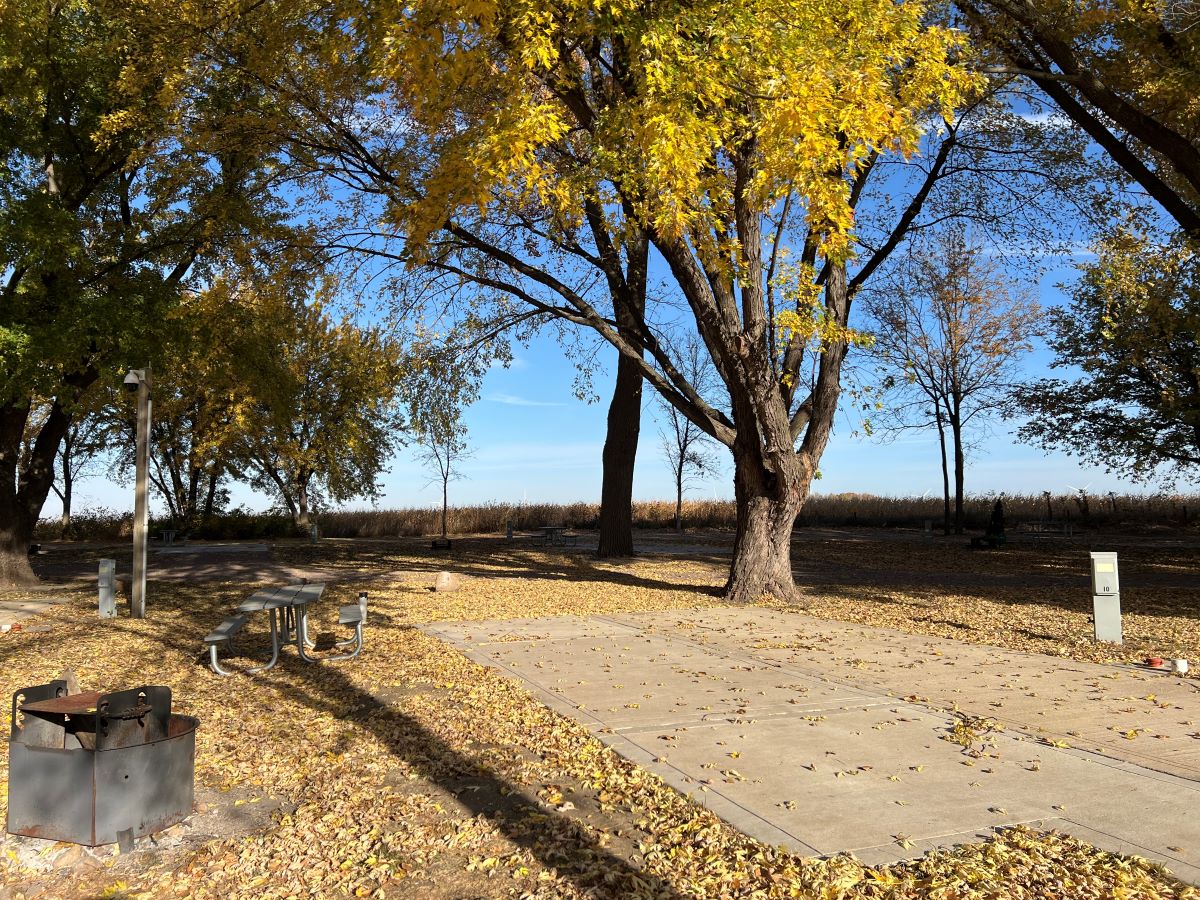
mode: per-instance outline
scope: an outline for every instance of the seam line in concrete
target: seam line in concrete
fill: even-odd
[[[1041,743],[1037,739],[1043,736],[1035,733],[1033,724],[991,716],[1012,726],[1014,731],[1031,738],[1050,751],[1063,752],[1120,769],[1122,764],[1138,770],[1135,774],[1164,781],[1172,779],[1181,781],[1191,790],[1200,790],[1195,781],[1190,779],[1154,768],[1150,758],[1144,763],[1110,757],[1104,752],[1096,748],[1103,746],[1099,741],[1091,748],[1082,747],[1060,748]],[[730,651],[724,644],[711,645],[680,635],[670,638],[710,652],[715,649],[727,658],[773,667],[782,672],[791,672],[829,684],[839,686],[871,696],[890,696],[885,689],[876,689],[872,692],[851,682],[817,669],[809,669],[791,662],[778,662],[758,657],[750,653],[736,649]],[[894,697],[894,704],[945,719],[951,718],[952,710]],[[994,648],[1019,656],[1038,658],[1038,654]],[[861,626],[905,636],[910,633],[873,626]],[[713,626],[697,623],[697,627],[711,633],[721,633]],[[791,613],[811,618],[803,613]],[[645,614],[629,614],[636,617]],[[887,701],[881,705],[893,705]],[[595,618],[609,618],[602,615]],[[665,634],[657,635],[667,639]]]
[[[1190,865],[1187,861],[1169,851],[1153,850],[1125,837],[1118,836],[1089,824],[1065,817],[1059,817],[1064,821],[1086,830],[1103,835],[1115,842],[1140,849],[1148,857],[1166,857],[1184,865]]]

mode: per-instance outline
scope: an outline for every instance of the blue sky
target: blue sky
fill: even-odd
[[[463,478],[450,486],[451,503],[598,501],[600,490],[600,461],[612,372],[597,371],[593,387],[600,400],[587,404],[574,397],[575,369],[549,334],[524,347],[515,346],[512,366],[492,369],[485,378],[480,398],[465,414],[474,455],[462,462]],[[821,466],[822,478],[814,487],[819,494],[851,491],[895,496],[940,495],[941,486],[937,446],[933,433],[909,432],[888,443],[853,435],[859,423],[843,410]],[[968,461],[967,492],[1064,493],[1086,485],[1091,493],[1147,491],[1147,487],[1083,466],[1064,454],[1048,454],[1014,441],[1009,424],[998,421],[984,447]],[[637,499],[673,498],[672,480],[660,446],[657,404],[647,389],[635,487]],[[430,473],[422,467],[412,447],[401,450],[382,479],[381,508],[439,504],[440,486],[427,484]],[[132,504],[132,491],[97,477],[79,484],[75,509],[97,506],[119,509]],[[732,498],[732,471],[726,452],[719,452],[726,465],[721,473],[693,488],[689,497]],[[1064,261],[1041,278],[1040,297],[1046,306],[1064,302],[1054,284],[1074,277],[1069,262]],[[269,506],[269,499],[237,485],[233,501],[257,510]],[[1042,372],[1052,357],[1044,347],[1028,358],[1030,373]],[[600,360],[610,369],[615,362],[615,351],[603,348]],[[59,509],[52,494],[44,515],[55,515]]]
[[[600,460],[616,353],[603,346],[591,388],[599,400],[588,404],[575,397],[576,368],[551,334],[545,334],[526,346],[514,346],[512,366],[492,369],[485,378],[479,400],[464,414],[474,454],[461,462],[462,477],[450,486],[451,503],[598,501],[601,481]],[[889,442],[858,435],[860,423],[844,401],[831,442],[821,463],[822,478],[813,486],[817,493],[857,492],[893,496],[940,495],[942,481],[935,433],[910,431]],[[996,420],[989,435],[969,457],[966,484],[968,494],[1053,492],[1061,495],[1082,487],[1093,493],[1136,493],[1154,490],[1154,486],[1141,485],[1080,464],[1072,457],[1019,444],[1013,437],[1014,424]],[[675,490],[661,447],[658,404],[647,387],[635,485],[636,499],[670,499]],[[440,504],[440,484],[432,484],[413,447],[401,449],[382,478],[381,508]],[[97,477],[77,485],[75,510],[98,506],[118,510],[132,506],[132,490]],[[1057,284],[1075,279],[1074,258],[1043,259],[1049,265],[1039,281],[1039,300],[1048,307],[1066,302]],[[732,468],[727,452],[717,447],[723,470],[691,489],[690,497],[732,498]],[[255,511],[269,507],[271,500],[240,485],[232,486],[232,501]],[[1053,356],[1042,346],[1027,358],[1024,368],[1030,376],[1044,375]],[[660,261],[652,257],[651,282],[670,280]],[[887,186],[900,186],[911,174],[899,170]],[[58,503],[52,494],[43,515],[57,515]],[[1061,223],[1067,241],[1073,238],[1069,215]],[[1032,110],[1026,117],[1043,119],[1052,114]],[[351,508],[369,505],[362,501],[346,505]]]

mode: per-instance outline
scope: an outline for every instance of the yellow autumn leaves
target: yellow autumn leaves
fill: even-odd
[[[845,255],[853,222],[846,179],[874,153],[913,153],[931,110],[949,115],[977,83],[963,65],[964,37],[956,30],[926,24],[923,5],[889,0],[738,0],[692,4],[595,3],[576,0],[550,7],[532,0],[505,4],[444,1],[409,3],[374,24],[387,36],[380,72],[412,117],[414,138],[433,158],[414,187],[415,201],[394,214],[412,242],[418,245],[466,206],[485,207],[494,194],[535,201],[566,222],[577,216],[584,197],[627,202],[646,224],[671,239],[719,230],[735,191],[749,191],[759,212],[769,210],[786,193],[800,197],[828,255]],[[748,173],[733,174],[733,159],[750,157]]]

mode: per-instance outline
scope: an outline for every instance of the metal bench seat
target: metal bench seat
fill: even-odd
[[[326,658],[327,662],[355,658],[361,653],[364,643],[363,627],[366,621],[366,610],[367,596],[366,592],[360,592],[358,603],[340,606],[338,624],[353,626],[355,635],[349,639],[336,642],[335,647],[354,647],[349,653]]]

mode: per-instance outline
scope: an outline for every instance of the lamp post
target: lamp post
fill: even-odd
[[[130,613],[133,618],[145,618],[145,602],[147,551],[149,438],[151,419],[151,369],[147,366],[143,369],[130,370],[123,381],[127,391],[137,391],[137,412],[135,474],[135,504],[133,530],[133,572],[131,592]]]

